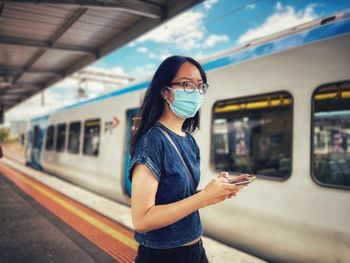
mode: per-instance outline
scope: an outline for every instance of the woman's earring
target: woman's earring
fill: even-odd
[[[164,88],[161,92],[162,98],[165,100],[167,100],[167,94],[165,89]]]

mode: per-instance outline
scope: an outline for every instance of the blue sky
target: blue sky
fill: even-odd
[[[335,12],[350,8],[350,1],[310,1],[306,0],[282,1],[255,0],[247,1],[221,0],[217,1],[208,1],[195,7],[154,31],[149,33],[128,45],[114,52],[107,57],[92,65],[99,68],[115,68],[127,75],[141,77],[151,74],[165,57],[174,54],[181,54],[201,58],[246,42],[250,39],[276,32]]]
[[[350,10],[350,0],[320,0],[316,1],[308,0],[281,0],[277,1],[269,0],[207,0],[142,36],[89,66],[93,70],[104,71],[133,77],[137,79],[144,79],[151,76],[162,60],[168,56],[176,54],[191,56],[200,60],[221,51],[240,45],[256,38],[264,36],[322,17],[345,10]],[[34,115],[55,109],[78,101],[76,94],[77,81],[69,78],[44,91],[46,106],[41,107],[41,95],[37,95],[14,108],[5,114],[5,121],[24,119]],[[90,98],[100,95],[114,87],[107,87],[103,84],[95,83],[88,83],[85,87]]]

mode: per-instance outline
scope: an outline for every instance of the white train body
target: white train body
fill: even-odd
[[[127,105],[139,105],[140,100],[138,91],[137,93],[128,93],[120,97],[113,97],[105,101],[99,101],[95,103],[87,104],[64,111],[50,116],[49,124],[67,123],[71,121],[82,120],[87,120],[93,118],[100,118],[103,124],[111,122],[116,115],[121,123],[117,127],[110,131],[101,130],[100,145],[101,150],[98,157],[88,156],[81,154],[75,155],[67,152],[59,153],[55,151],[43,151],[41,159],[42,166],[48,171],[61,176],[68,180],[119,201],[126,202],[121,183],[124,166],[126,139],[126,118],[125,109],[127,109]],[[81,141],[83,141],[83,134],[81,134]]]
[[[317,27],[313,25],[309,28],[267,41],[261,44],[274,43],[275,52],[255,55],[261,43],[255,43],[251,46],[244,49],[224,53],[205,63],[210,87],[201,110],[201,128],[195,135],[201,151],[201,180],[200,187],[204,187],[218,172],[213,163],[212,151],[213,111],[216,102],[231,99],[285,91],[292,96],[291,165],[291,173],[281,180],[259,175],[257,180],[240,192],[237,197],[201,210],[201,218],[207,234],[243,250],[272,261],[285,262],[350,262],[350,194],[349,187],[331,187],[318,182],[312,176],[312,148],[313,94],[318,87],[330,83],[342,83],[350,80],[350,19],[341,18],[329,24]],[[129,135],[127,111],[139,108],[148,81],[89,101],[68,107],[44,117],[32,120],[32,127],[38,126],[44,136],[47,126],[76,121],[82,121],[79,155],[67,152],[47,151],[45,147],[45,135],[38,150],[31,142],[28,149],[28,164],[37,164],[43,169],[81,186],[123,203],[129,203],[125,187],[125,174],[127,150],[127,140]],[[82,153],[84,137],[84,120],[100,119],[100,136],[98,156],[87,156]],[[278,45],[289,37],[301,37],[296,39],[305,39],[315,29],[319,30],[317,41],[301,42],[289,47],[278,49]],[[322,33],[327,26],[336,28],[326,37]],[[339,26],[349,28],[342,32],[336,30]],[[242,54],[250,54],[249,59],[243,58]]]

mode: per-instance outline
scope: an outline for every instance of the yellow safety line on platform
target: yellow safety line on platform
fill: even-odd
[[[113,238],[119,241],[135,250],[137,250],[138,245],[136,241],[125,235],[117,231],[109,226],[80,210],[72,205],[49,192],[39,185],[36,184],[24,176],[14,171],[13,170],[14,175],[21,180],[24,181],[32,187],[44,195],[62,206],[77,216],[84,220],[88,222],[103,232],[109,235]]]

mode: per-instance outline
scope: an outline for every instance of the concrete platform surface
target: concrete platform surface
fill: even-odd
[[[87,190],[81,188],[57,177],[30,168],[6,158],[2,158],[1,162],[12,168],[16,169],[41,182],[58,192],[63,194],[76,201],[101,214],[125,226],[130,229],[133,229],[130,207],[100,196]],[[225,262],[250,263],[261,263],[266,261],[245,253],[207,237],[203,237],[203,242],[210,262],[225,263]],[[83,248],[80,252],[76,251],[77,253],[87,257],[86,253]],[[57,234],[57,242],[66,237]],[[79,249],[79,247],[72,245],[72,249]],[[28,235],[37,235],[34,233],[28,233]],[[94,257],[90,256],[90,260],[94,260]],[[6,249],[11,249],[9,244]],[[100,262],[108,262],[108,258],[107,261],[97,261]],[[29,261],[27,262],[38,262],[40,261]],[[39,236],[41,238],[45,238],[44,236]],[[79,259],[73,262],[79,262]],[[87,263],[92,261],[83,261]],[[49,253],[45,256],[49,257]],[[31,215],[30,211],[27,212]]]
[[[109,255],[101,250],[95,245],[78,234],[71,228],[58,219],[29,196],[23,192],[16,186],[1,174],[0,175],[0,256],[0,263],[29,262],[43,263],[52,262],[62,263],[77,262],[85,263],[106,262],[115,262]]]

